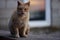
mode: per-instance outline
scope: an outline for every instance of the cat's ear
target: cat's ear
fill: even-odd
[[[17,1],[18,6],[21,5],[23,4],[19,1]]]
[[[26,3],[24,4],[30,6],[30,1]]]

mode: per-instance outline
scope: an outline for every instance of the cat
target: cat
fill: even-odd
[[[24,3],[23,3],[19,1],[17,1],[17,6],[16,11],[14,11],[13,15],[11,17],[9,22],[9,26],[10,32],[12,36],[17,38],[20,37],[27,37],[30,30],[29,23],[28,25],[29,21],[29,12],[30,2]]]

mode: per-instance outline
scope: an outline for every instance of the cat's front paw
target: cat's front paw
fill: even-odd
[[[20,37],[25,37],[25,38],[29,35],[20,35]]]
[[[24,35],[24,36],[26,39],[28,35]]]

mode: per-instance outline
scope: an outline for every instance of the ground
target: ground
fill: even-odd
[[[39,28],[34,28],[33,30],[32,28],[27,38],[20,38],[22,37],[18,38],[15,38],[9,37],[10,33],[9,31],[0,30],[0,40],[60,40],[60,30],[55,30],[55,31],[47,29],[45,30],[46,29],[42,30]]]

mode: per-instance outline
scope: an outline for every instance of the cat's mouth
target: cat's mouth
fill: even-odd
[[[25,15],[23,14],[25,13],[18,12],[17,14],[21,16]]]

